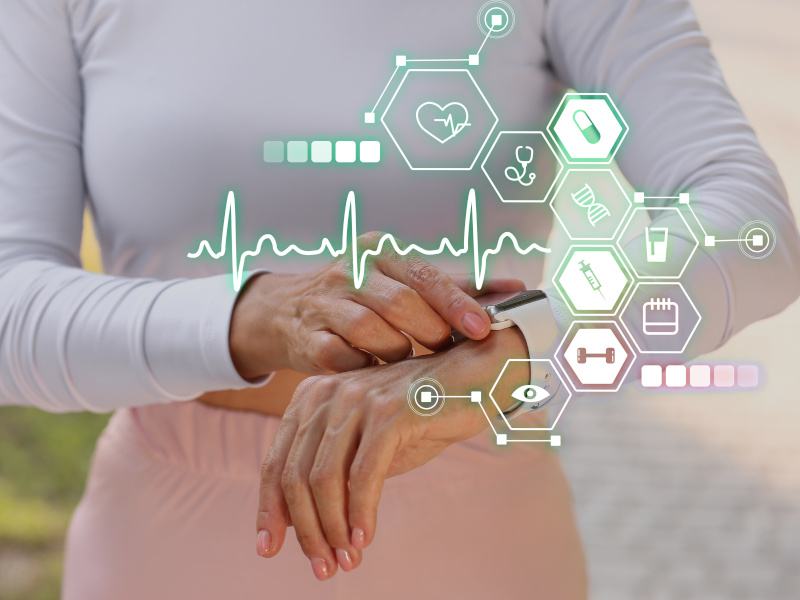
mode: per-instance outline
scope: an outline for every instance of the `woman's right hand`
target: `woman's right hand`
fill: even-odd
[[[453,328],[472,340],[481,340],[489,334],[490,322],[485,312],[474,298],[477,294],[466,279],[457,281],[419,257],[402,257],[388,251],[375,258],[360,290],[355,288],[348,259],[344,257],[315,272],[304,274],[260,274],[249,280],[234,309],[231,326],[230,343],[234,364],[244,378],[253,379],[273,371],[286,368],[308,373],[342,372],[370,366],[376,357],[386,362],[398,362],[411,354],[410,337],[426,348],[436,350],[448,344]],[[525,288],[521,281],[505,279],[488,282],[483,292],[512,292]],[[359,237],[360,245],[374,247],[381,235],[374,233]]]

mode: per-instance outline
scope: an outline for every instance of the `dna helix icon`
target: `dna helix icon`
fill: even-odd
[[[578,206],[587,210],[587,218],[590,224],[595,227],[604,219],[610,216],[610,211],[607,206],[598,201],[595,193],[589,184],[585,184],[582,188],[571,194],[573,200]]]

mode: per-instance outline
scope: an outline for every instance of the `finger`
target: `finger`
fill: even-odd
[[[308,354],[312,357],[313,363],[311,367],[316,373],[336,373],[359,369],[372,365],[374,361],[372,356],[351,346],[338,335],[329,331],[320,330],[312,333],[309,337],[309,345]]]
[[[283,491],[298,541],[304,554],[309,558],[314,575],[320,580],[326,580],[335,574],[337,566],[336,556],[326,540],[318,517],[309,482],[309,476],[320,441],[325,430],[324,411],[302,424],[298,429],[284,467],[281,483]]]
[[[524,291],[528,288],[522,280],[514,278],[495,278],[484,282],[480,290],[477,289],[474,278],[469,275],[461,274],[452,276],[452,277],[457,286],[468,294],[473,297],[479,297],[487,294],[496,293],[511,293]]]
[[[479,340],[489,335],[491,323],[489,318],[476,300],[459,288],[450,277],[426,261],[418,257],[399,259],[395,257],[378,257],[377,263],[382,272],[413,289],[449,324],[468,338]]]
[[[375,537],[378,506],[384,481],[397,448],[397,439],[392,435],[375,430],[367,429],[363,435],[349,472],[349,480],[350,488],[348,514],[351,530],[351,541],[354,547],[360,550],[369,545]]]
[[[415,290],[379,272],[374,272],[363,288],[353,296],[353,300],[377,313],[397,330],[402,331],[427,348],[438,349],[450,341],[451,327]]]
[[[411,350],[411,343],[408,338],[372,310],[361,304],[349,301],[339,301],[329,313],[329,321],[326,325],[335,333],[341,337],[352,346],[370,353],[386,362],[397,362],[409,357]]]
[[[286,459],[297,430],[297,421],[290,416],[285,416],[281,423],[272,445],[261,468],[261,476],[256,527],[257,531],[257,551],[260,556],[267,558],[277,555],[283,544],[290,517],[285,501],[281,484],[281,479]]]
[[[358,421],[352,417],[345,425],[327,429],[320,443],[309,477],[311,488],[320,522],[328,544],[334,548],[339,565],[347,572],[355,568],[361,563],[361,551],[352,545],[347,510],[348,491],[347,487],[348,471],[358,443]]]

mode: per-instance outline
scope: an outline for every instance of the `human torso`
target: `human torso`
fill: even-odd
[[[230,271],[230,261],[190,260],[186,255],[202,238],[219,239],[224,197],[229,190],[236,190],[240,250],[266,232],[275,232],[280,240],[314,248],[324,235],[339,241],[344,196],[350,189],[357,193],[359,229],[389,231],[403,239],[435,247],[444,235],[458,240],[462,234],[466,191],[477,188],[482,238],[491,240],[508,229],[531,241],[546,242],[553,218],[545,205],[502,204],[477,165],[470,172],[413,172],[380,122],[386,99],[377,114],[377,125],[365,125],[363,115],[373,107],[395,68],[396,54],[417,58],[462,58],[477,51],[484,37],[475,20],[481,0],[451,0],[371,3],[349,0],[342,2],[213,2],[209,0],[73,0],[71,17],[84,91],[84,170],[106,270],[117,275],[164,278],[205,276]],[[544,1],[516,3],[516,26],[509,36],[486,43],[478,67],[468,67],[499,119],[498,130],[543,130],[560,88],[548,66],[542,31]],[[262,159],[265,140],[368,139],[382,142],[382,161],[374,167],[267,164]],[[536,285],[541,277],[542,260],[507,257],[496,260],[491,273],[513,273]],[[313,268],[331,257],[279,259],[267,252],[247,266],[278,271],[299,271]],[[445,263],[452,270],[469,271],[470,260]],[[467,69],[461,63],[442,63],[437,67]],[[291,391],[295,378],[289,377],[281,396]]]

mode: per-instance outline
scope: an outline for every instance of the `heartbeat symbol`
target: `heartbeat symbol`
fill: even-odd
[[[433,118],[434,122],[440,123],[451,131],[452,137],[454,137],[460,133],[466,127],[471,125],[471,123],[460,123],[456,124],[454,118],[452,114],[448,114],[447,117],[443,118],[434,119]]]
[[[454,138],[470,125],[469,120],[469,112],[466,106],[459,102],[451,102],[443,106],[433,101],[423,102],[417,109],[416,114],[417,123],[421,130],[441,144],[445,144]],[[443,136],[436,127],[428,128],[427,123],[439,123],[450,132],[450,136]],[[456,122],[456,113],[463,117]]]
[[[457,258],[471,252],[473,256],[473,268],[476,288],[480,290],[485,280],[488,258],[499,254],[507,240],[519,255],[525,256],[535,251],[548,255],[552,250],[535,243],[522,247],[514,234],[508,231],[501,234],[493,248],[480,249],[475,189],[470,189],[465,216],[462,243],[457,249],[449,238],[443,238],[435,249],[427,249],[415,244],[401,246],[394,236],[388,233],[380,237],[375,248],[360,250],[357,242],[358,230],[355,192],[349,192],[346,201],[339,248],[335,248],[329,238],[325,237],[316,249],[304,249],[294,244],[281,249],[272,233],[261,235],[254,249],[239,253],[236,199],[233,190],[227,196],[219,249],[215,251],[208,240],[201,241],[196,251],[186,255],[191,259],[196,259],[205,254],[216,260],[229,256],[234,289],[239,292],[245,277],[247,261],[260,255],[265,245],[269,245],[272,254],[279,257],[295,254],[303,256],[315,256],[328,255],[334,258],[347,255],[352,248],[352,270],[355,289],[361,288],[365,279],[367,260],[381,254],[387,243],[396,254],[403,256],[416,253],[426,256],[435,256],[447,253]]]

